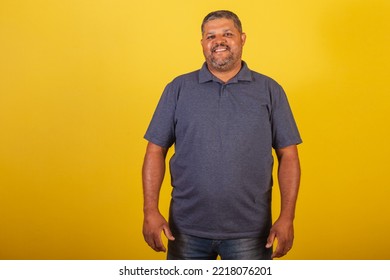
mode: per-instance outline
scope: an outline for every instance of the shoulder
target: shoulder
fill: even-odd
[[[195,88],[199,83],[199,77],[198,79],[199,74],[199,70],[198,70],[191,72],[180,75],[176,77],[167,84],[164,90],[163,95],[164,97],[169,98],[173,98],[177,100],[185,88]]]
[[[175,85],[179,85],[187,83],[196,82],[198,82],[199,72],[201,70],[196,70],[194,71],[180,75],[174,78],[170,83],[170,84]]]
[[[253,80],[256,83],[261,84],[265,86],[271,90],[280,89],[283,87],[274,79],[269,76],[266,75],[252,70],[250,70],[252,74]]]
[[[255,86],[255,88],[265,94],[272,105],[278,104],[280,100],[282,100],[286,99],[286,94],[282,86],[275,79],[261,73],[251,70],[250,69],[252,76],[252,81]]]

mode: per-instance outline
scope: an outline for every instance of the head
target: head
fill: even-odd
[[[221,18],[232,20],[235,26],[240,33],[242,33],[242,25],[240,20],[236,14],[230,11],[226,10],[218,10],[220,11],[215,11],[208,14],[204,19],[201,26],[201,31],[203,35],[204,31],[204,25],[208,22],[217,19],[223,19]]]
[[[247,36],[242,31],[241,23],[237,15],[229,11],[221,10],[223,11],[218,11],[212,12],[205,17],[202,23],[201,29],[202,31],[202,38],[201,42],[207,65],[212,70],[221,72],[228,71],[241,67],[241,62],[242,50]]]

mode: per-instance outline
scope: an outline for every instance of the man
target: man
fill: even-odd
[[[177,77],[165,89],[145,136],[149,140],[143,166],[144,218],[143,234],[146,241],[155,251],[166,251],[161,238],[162,231],[168,239],[168,259],[215,259],[219,256],[223,259],[270,259],[284,256],[291,248],[294,236],[293,223],[300,179],[300,167],[296,145],[302,142],[283,90],[274,80],[250,70],[241,57],[247,34],[243,33],[239,18],[231,11],[215,11],[206,16],[202,24],[202,38],[201,43],[206,62],[200,70]],[[169,225],[158,209],[159,194],[165,171],[165,159],[168,149],[175,143],[175,153],[169,162],[173,189],[170,210]],[[275,149],[279,164],[278,177],[281,195],[281,213],[272,226],[271,211],[272,171],[273,164],[272,148]],[[279,242],[274,252],[271,251],[276,238]]]

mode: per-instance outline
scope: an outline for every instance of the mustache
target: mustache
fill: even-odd
[[[220,47],[225,47],[229,52],[230,50],[230,48],[227,44],[223,43],[219,43],[221,44],[217,44],[210,50],[213,52],[215,52],[216,49]]]

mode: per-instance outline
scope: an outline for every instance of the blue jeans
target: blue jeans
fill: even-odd
[[[252,238],[230,239],[225,239],[217,240],[201,238],[183,234],[177,234],[176,232],[174,241],[168,241],[168,249],[167,260],[215,260],[219,255],[222,260],[271,260],[272,248],[265,248],[266,242],[266,238]]]

